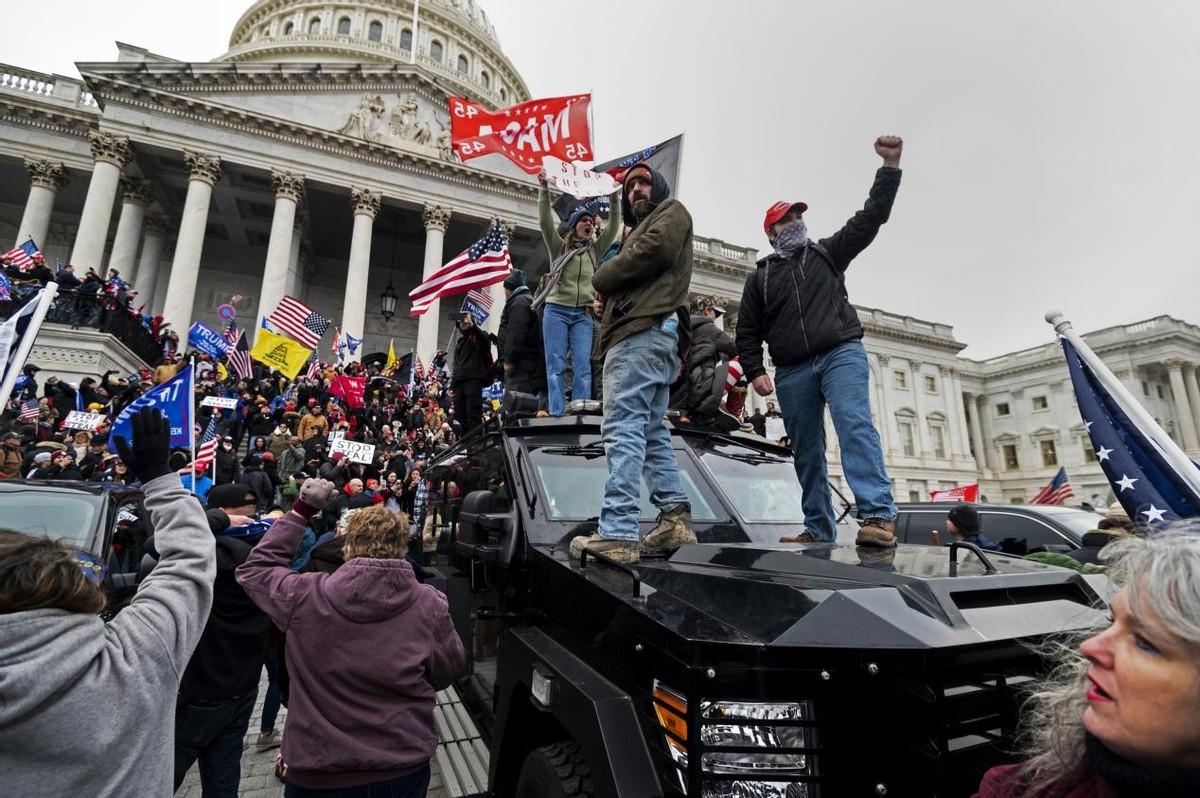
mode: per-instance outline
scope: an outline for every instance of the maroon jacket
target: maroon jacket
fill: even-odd
[[[453,626],[445,597],[434,588],[418,583],[405,560],[354,558],[333,573],[293,573],[289,567],[304,531],[305,519],[294,510],[276,521],[236,574],[249,597],[286,633],[286,659],[291,677],[288,726],[282,752],[291,784],[314,789],[349,787],[397,778],[423,767],[432,757],[438,740],[433,720],[435,691],[446,688],[466,668],[462,643]]]
[[[1021,784],[1019,763],[991,768],[984,776],[974,798],[1118,798],[1117,793],[1093,771],[1088,771],[1070,783],[1034,791],[1025,790]]]

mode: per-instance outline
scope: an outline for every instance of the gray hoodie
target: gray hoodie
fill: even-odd
[[[195,498],[184,489],[175,473],[149,481],[143,488],[161,560],[141,585],[131,604],[106,625],[98,616],[49,608],[0,615],[0,792],[15,796],[168,796],[172,793],[175,703],[179,680],[205,625],[211,605],[215,570],[214,540]]]

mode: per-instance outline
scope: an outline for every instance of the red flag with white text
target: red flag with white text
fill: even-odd
[[[541,168],[543,156],[551,155],[568,162],[592,159],[588,113],[591,94],[532,100],[493,112],[480,105],[456,96],[449,97],[452,145],[463,161],[493,153],[503,154],[528,174],[536,174]]]
[[[330,393],[342,399],[351,410],[365,408],[364,396],[365,388],[365,378],[340,374],[333,379],[329,387]]]
[[[934,502],[975,503],[978,501],[978,483],[947,489],[930,491],[930,501]]]

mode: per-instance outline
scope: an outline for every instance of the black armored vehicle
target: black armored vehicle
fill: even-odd
[[[440,548],[451,560],[446,587],[453,615],[471,660],[471,674],[437,716],[443,740],[463,739],[438,750],[449,792],[529,797],[682,795],[727,798],[840,798],[844,796],[970,796],[984,770],[1011,757],[1020,700],[1044,667],[1029,644],[1051,634],[1104,624],[1104,579],[959,545],[944,547],[902,545],[893,550],[854,548],[854,523],[843,514],[838,544],[781,544],[780,538],[801,532],[801,496],[788,451],[753,436],[678,425],[671,433],[699,541],[665,557],[623,566],[593,555],[571,562],[567,546],[574,536],[594,532],[607,472],[598,416],[585,410],[559,418],[527,418],[489,423],[440,456],[429,470],[443,495],[438,511],[450,528]],[[643,533],[654,524],[656,511],[642,495]]]

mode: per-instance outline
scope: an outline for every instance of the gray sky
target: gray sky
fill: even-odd
[[[682,197],[695,217],[697,234],[765,248],[761,224],[764,209],[776,199],[807,200],[810,232],[827,236],[861,205],[878,161],[870,145],[878,133],[905,137],[904,178],[891,221],[847,273],[851,300],[952,325],[970,357],[987,357],[1053,340],[1042,312],[1058,307],[1083,331],[1165,314],[1200,323],[1196,253],[1186,237],[1200,211],[1195,174],[1200,146],[1200,4],[1159,0],[1087,0],[997,3],[972,0],[804,1],[482,0],[510,57],[536,97],[592,91],[596,153],[605,160],[685,131]],[[139,0],[111,0],[84,14],[78,1],[43,0],[22,6],[9,20],[24,35],[7,37],[3,60],[19,66],[75,76],[74,61],[115,59],[114,41],[122,40],[177,59],[204,61],[225,52],[230,31],[250,0],[210,0],[201,4]]]

